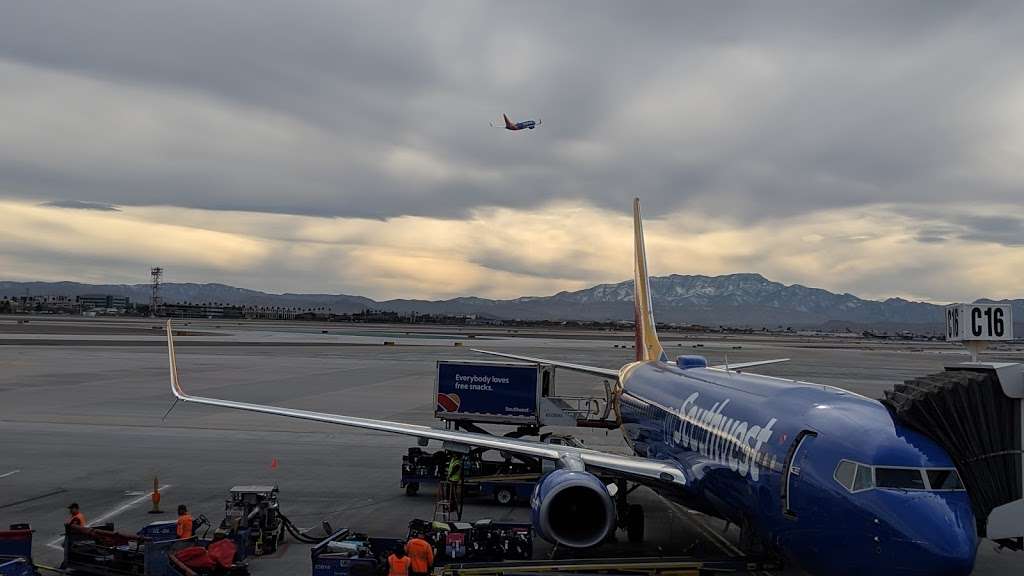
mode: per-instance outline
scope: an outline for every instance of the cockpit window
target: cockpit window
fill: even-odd
[[[865,490],[874,487],[874,481],[871,467],[859,464],[858,463],[856,476],[853,488],[853,491]]]
[[[931,469],[904,467],[871,466],[842,459],[837,466],[834,473],[835,480],[850,492],[857,492],[874,488],[884,488],[910,490],[951,491],[963,491],[964,486],[956,470],[952,468]]]
[[[880,488],[889,488],[915,490],[922,490],[926,489],[924,480],[921,469],[915,468],[897,468],[875,467],[875,478],[876,486]]]
[[[963,490],[964,486],[956,470],[954,469],[930,469],[926,471],[928,479],[931,490]]]
[[[848,490],[853,490],[854,478],[856,470],[856,464],[852,462],[844,460],[839,463],[834,474],[836,480]]]

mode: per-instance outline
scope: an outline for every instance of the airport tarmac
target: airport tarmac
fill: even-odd
[[[324,520],[376,536],[403,537],[410,518],[431,518],[434,502],[429,492],[410,498],[399,488],[400,458],[414,442],[407,438],[297,420],[180,404],[162,421],[173,400],[168,389],[167,358],[159,323],[148,320],[32,318],[27,324],[0,317],[0,526],[28,521],[36,531],[36,559],[43,564],[60,564],[60,533],[67,503],[78,501],[90,522],[106,520],[131,533],[154,519],[172,519],[173,514],[149,515],[148,491],[155,475],[162,486],[164,510],[173,510],[179,502],[218,523],[229,487],[240,484],[278,483],[283,512],[299,527],[317,527]],[[432,425],[434,361],[472,357],[470,346],[616,368],[632,358],[631,333],[528,329],[379,326],[270,322],[187,321],[176,325],[180,376],[187,391],[207,396]],[[670,353],[701,353],[717,364],[789,356],[791,362],[759,368],[760,373],[833,384],[874,398],[900,380],[941,370],[943,366],[967,359],[956,347],[942,343],[895,342],[847,338],[686,335],[663,335]],[[642,547],[621,543],[604,553],[611,555],[735,554],[736,530],[724,531],[722,522],[682,511],[643,489],[635,493],[647,512],[649,540]],[[291,542],[274,557],[251,560],[252,574],[309,574],[308,546]],[[1024,564],[1024,553],[995,552],[990,542],[980,544],[976,575],[1017,573]],[[560,370],[556,379],[559,394],[604,394],[600,380]],[[466,517],[527,521],[528,509],[467,502]],[[571,430],[590,447],[614,450],[626,449],[617,431]],[[1024,352],[1012,346],[985,358],[1024,362]],[[538,554],[551,550],[537,541]]]

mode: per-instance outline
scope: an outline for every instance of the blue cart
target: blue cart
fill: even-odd
[[[33,532],[27,524],[11,525],[10,530],[0,531],[0,576],[37,576],[37,572],[34,566],[32,558],[32,540]]]
[[[405,541],[397,539],[370,538],[364,535],[355,533],[348,529],[339,529],[311,548],[312,576],[376,576],[381,572],[380,568],[386,565],[386,558],[396,547],[404,546]]]

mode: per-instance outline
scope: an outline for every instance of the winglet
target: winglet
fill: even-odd
[[[634,218],[635,269],[634,286],[635,318],[635,344],[637,361],[650,361],[655,360],[667,362],[668,358],[658,338],[654,319],[646,257],[639,198],[635,198],[633,206]]]
[[[188,400],[187,396],[183,391],[179,382],[176,364],[176,357],[174,345],[172,322],[169,318],[166,323],[166,330],[168,347],[169,365],[171,388],[172,392],[177,399],[184,400]]]

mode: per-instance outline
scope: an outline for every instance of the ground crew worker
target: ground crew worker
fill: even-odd
[[[426,576],[430,571],[432,567],[434,559],[434,551],[430,544],[423,538],[419,532],[414,532],[412,537],[406,545],[406,552],[410,559],[410,576]]]
[[[193,520],[185,505],[179,505],[177,509],[178,516],[176,528],[177,539],[187,539],[192,537],[193,531]]]
[[[402,546],[396,546],[392,554],[387,557],[388,567],[388,576],[409,576],[411,561],[410,557],[406,555],[405,551]]]
[[[70,525],[74,525],[82,527],[86,527],[86,518],[80,511],[79,504],[76,502],[72,502],[68,507],[70,517],[66,524]]]
[[[462,481],[462,458],[458,455],[454,455],[449,462],[447,473],[447,478],[449,482],[458,483]]]

